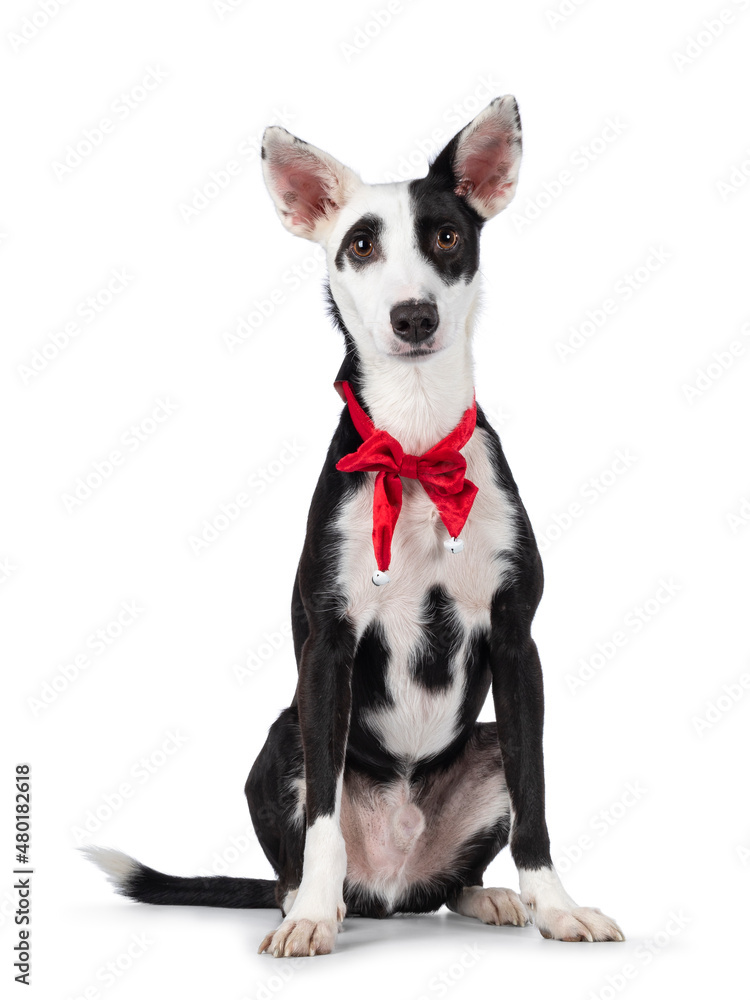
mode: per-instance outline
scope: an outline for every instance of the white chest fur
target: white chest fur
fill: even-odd
[[[479,490],[462,534],[464,550],[454,555],[443,547],[448,534],[435,508],[418,481],[403,480],[403,506],[393,537],[389,584],[378,588],[370,582],[375,564],[372,543],[372,510],[374,473],[370,473],[368,487],[357,492],[340,512],[339,525],[343,540],[338,585],[345,596],[347,614],[355,627],[358,640],[371,623],[379,624],[390,652],[385,681],[393,704],[369,713],[364,721],[390,752],[408,761],[434,756],[452,740],[464,692],[465,658],[472,630],[489,627],[491,599],[510,569],[502,554],[514,548],[516,534],[513,507],[495,481],[484,430],[477,429],[463,452],[467,462],[467,476]],[[453,603],[462,638],[451,662],[452,682],[445,688],[430,690],[413,677],[413,661],[425,641],[424,614],[425,596],[435,587],[442,586]]]

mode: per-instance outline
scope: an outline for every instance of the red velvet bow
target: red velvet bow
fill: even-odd
[[[392,537],[402,506],[402,477],[419,480],[438,511],[440,518],[453,539],[459,535],[467,519],[478,489],[474,484],[465,479],[466,461],[458,449],[465,447],[473,432],[476,422],[476,403],[466,410],[460,422],[452,432],[421,456],[405,454],[399,442],[384,430],[378,430],[357,401],[348,383],[343,381],[342,386],[352,420],[363,441],[357,451],[343,457],[336,465],[343,472],[374,471],[378,473],[375,482],[373,509],[373,543],[378,570],[386,571],[390,563]]]

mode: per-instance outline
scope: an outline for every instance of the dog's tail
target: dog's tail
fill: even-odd
[[[81,849],[82,853],[102,870],[118,893],[141,902],[166,905],[190,905],[232,908],[269,908],[278,906],[275,893],[277,881],[269,879],[238,878],[223,876],[176,877],[164,874],[144,865],[123,853],[112,849],[90,846]]]

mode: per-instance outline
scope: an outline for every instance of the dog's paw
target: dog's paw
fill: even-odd
[[[257,953],[269,952],[274,957],[306,957],[331,953],[334,947],[339,924],[334,920],[324,920],[294,919],[286,918],[275,932],[268,934],[261,943]]]
[[[529,914],[519,895],[510,889],[500,888],[486,888],[475,886],[463,889],[454,907],[457,912],[463,915],[476,918],[487,924],[523,926],[529,922]]]
[[[534,912],[534,922],[544,938],[570,942],[583,941],[625,941],[624,935],[616,922],[597,908],[583,907],[577,907],[570,909],[548,908]]]

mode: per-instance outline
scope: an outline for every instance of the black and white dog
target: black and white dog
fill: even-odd
[[[328,259],[331,312],[344,337],[347,354],[336,384],[347,400],[315,492],[291,604],[299,683],[292,704],[277,719],[247,781],[246,791],[254,828],[278,879],[182,878],[163,875],[115,851],[93,848],[88,852],[124,895],[149,903],[282,908],[283,922],[259,946],[277,957],[330,953],[345,913],[375,917],[437,910],[441,905],[487,923],[525,925],[531,918],[544,937],[568,941],[622,941],[618,925],[598,909],[579,907],[565,891],[551,861],[544,802],[542,673],[530,626],[542,591],[542,568],[534,536],[496,433],[474,401],[471,337],[478,292],[479,239],[484,222],[505,208],[515,193],[521,150],[521,128],[516,101],[508,96],[495,100],[447,144],[423,179],[371,186],[331,156],[274,126],[266,131],[262,153],[265,181],[282,222],[289,231],[324,245]],[[520,891],[482,887],[484,870],[508,841],[519,873]],[[497,723],[476,722],[490,689]]]

